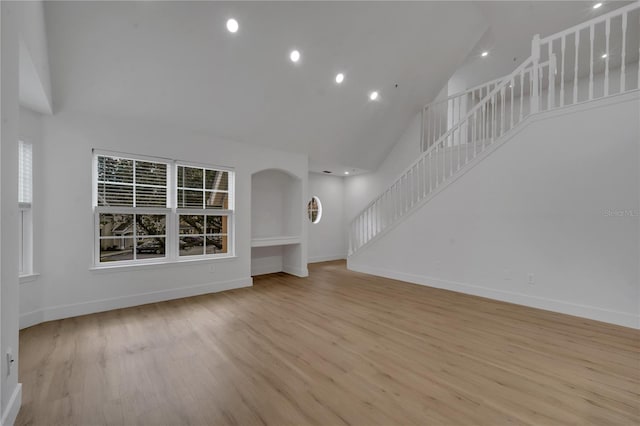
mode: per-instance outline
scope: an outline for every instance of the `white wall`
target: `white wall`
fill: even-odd
[[[35,178],[40,181],[40,189],[34,203],[43,213],[39,231],[34,238],[34,244],[41,247],[43,255],[40,260],[38,285],[39,291],[24,299],[21,312],[21,327],[48,320],[167,299],[251,285],[251,175],[263,169],[274,168],[286,170],[300,179],[301,194],[307,193],[308,161],[306,156],[221,140],[208,134],[152,123],[92,116],[68,112],[61,112],[53,116],[43,116],[41,156],[43,160]],[[236,258],[134,268],[121,271],[92,271],[93,231],[91,168],[92,148],[234,167],[236,172]],[[295,269],[306,271],[307,240],[303,213],[305,208],[300,202],[299,218],[302,240]],[[34,306],[34,302],[40,301],[40,306]]]
[[[388,233],[348,259],[351,269],[427,285],[459,291],[639,328],[639,245],[640,225],[639,150],[640,130],[638,124],[640,113],[638,91],[608,99],[539,115],[511,139]],[[533,274],[534,284],[529,284],[529,274]]]
[[[12,424],[18,412],[21,401],[21,386],[18,382],[18,290],[18,154],[19,100],[18,88],[19,72],[18,68],[19,48],[18,4],[14,2],[0,2],[0,150],[0,191],[2,195],[0,202],[0,413],[0,424]],[[11,348],[15,362],[8,364],[6,355]]]
[[[340,259],[346,259],[347,251],[346,245],[345,200],[345,182],[346,178],[324,174],[309,173],[309,190],[306,202],[310,201],[313,196],[318,196],[322,206],[322,216],[320,222],[314,224],[307,220],[309,244],[308,262],[317,262]]]
[[[20,2],[19,10],[20,16],[20,77],[19,92],[21,105],[25,106],[41,113],[51,114],[52,110],[50,71],[48,53],[48,47],[45,24],[43,0],[27,1]]]
[[[417,159],[420,154],[421,120],[421,113],[418,112],[400,138],[395,144],[383,162],[375,172],[345,178],[345,212],[347,224],[376,197],[400,176],[407,167]]]

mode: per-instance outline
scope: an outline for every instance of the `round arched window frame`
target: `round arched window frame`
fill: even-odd
[[[320,222],[322,215],[322,205],[319,198],[317,196],[313,196],[311,200],[308,203],[307,208],[307,212],[308,218],[312,224],[316,224]]]

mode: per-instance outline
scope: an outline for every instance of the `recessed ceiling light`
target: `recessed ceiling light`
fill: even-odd
[[[341,84],[344,80],[344,74],[342,73],[338,73],[335,77],[335,79],[336,83]]]
[[[374,91],[369,94],[369,98],[372,102],[373,101],[377,100],[379,95],[377,91]]]
[[[349,175],[349,171],[345,171],[344,173],[345,175]]]
[[[604,4],[601,2],[599,2],[593,5],[593,9],[597,9],[601,7]]]
[[[290,60],[295,63],[297,63],[300,59],[301,56],[299,51],[298,50],[294,50],[290,52]]]
[[[604,53],[604,55],[603,53],[601,57],[604,59],[607,58],[608,54],[607,53]]]
[[[239,27],[238,21],[235,19],[231,18],[227,20],[226,25],[227,30],[231,33],[235,33],[238,31]]]
[[[487,51],[483,51],[481,54],[482,57],[484,57],[488,56],[489,52]]]

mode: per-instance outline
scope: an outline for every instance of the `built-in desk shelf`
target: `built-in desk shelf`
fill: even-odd
[[[275,236],[277,237],[272,237],[252,238],[251,243],[251,247],[264,247],[279,246],[299,244],[301,243],[301,236]]]

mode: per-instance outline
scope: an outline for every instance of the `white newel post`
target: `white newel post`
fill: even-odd
[[[532,40],[532,85],[532,92],[530,95],[530,113],[534,113],[538,112],[539,102],[539,70],[540,48],[540,34],[535,34]]]

